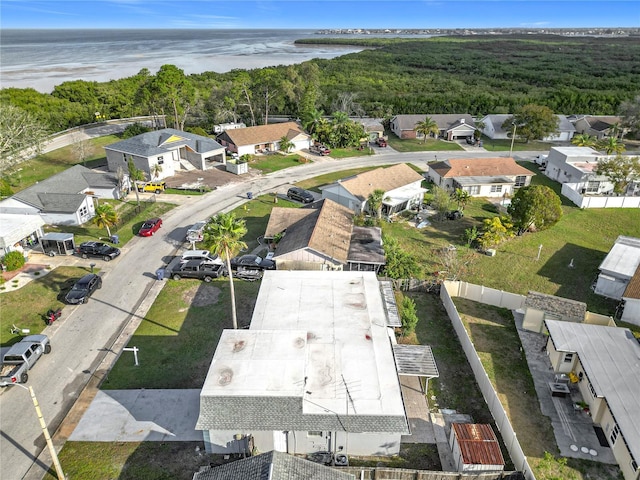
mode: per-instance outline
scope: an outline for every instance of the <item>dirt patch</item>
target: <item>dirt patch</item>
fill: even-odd
[[[251,169],[248,174],[240,176],[234,174],[226,171],[224,165],[216,165],[205,170],[183,171],[179,171],[173,176],[166,179],[167,186],[171,188],[188,188],[197,185],[205,185],[211,188],[216,188],[228,184],[246,180],[247,177],[252,178],[259,175],[258,171]]]
[[[219,288],[213,285],[203,283],[197,286],[197,284],[183,292],[183,300],[188,304],[195,307],[203,307],[217,304],[221,292]]]

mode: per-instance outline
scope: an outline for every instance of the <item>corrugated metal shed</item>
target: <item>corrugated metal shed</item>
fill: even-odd
[[[484,424],[474,424],[452,423],[451,426],[460,449],[464,465],[483,465],[490,466],[499,465],[504,466],[504,459],[497,438],[490,425]]]

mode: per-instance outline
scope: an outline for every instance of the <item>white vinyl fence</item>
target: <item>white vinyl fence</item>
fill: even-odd
[[[516,434],[485,370],[453,302],[452,297],[458,296],[484,303],[507,308],[520,308],[523,304],[526,297],[463,282],[457,282],[445,281],[440,291],[440,297],[456,332],[480,389],[501,434],[514,465],[517,469],[523,472],[527,480],[535,480],[535,476],[519,443]]]
[[[572,184],[563,184],[562,187],[561,193],[575,204],[581,208],[640,208],[640,196],[582,196],[576,189],[572,188]]]

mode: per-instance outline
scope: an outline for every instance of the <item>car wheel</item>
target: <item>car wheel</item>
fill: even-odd
[[[160,194],[161,192],[161,190],[157,189],[155,191],[156,194]]]
[[[111,260],[111,257],[108,256],[104,256],[104,261],[105,261],[107,262]]]
[[[181,276],[176,274],[171,277],[175,280],[180,280],[181,278]]]
[[[88,297],[84,297],[81,302],[83,304],[89,303],[88,302]]]
[[[89,256],[85,253],[82,253],[81,256],[83,259],[87,259],[88,257]]]
[[[208,276],[206,276],[202,279],[206,282],[209,283],[212,281],[212,277]]]
[[[20,377],[20,383],[27,383],[28,379],[28,374],[26,373],[22,373]]]
[[[49,354],[51,351],[51,345],[49,344],[47,344],[44,349],[44,353],[47,354]]]

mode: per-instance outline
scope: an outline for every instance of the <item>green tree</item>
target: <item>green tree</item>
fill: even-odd
[[[483,220],[483,233],[478,238],[478,242],[481,248],[484,250],[494,247],[498,245],[508,238],[512,237],[514,233],[512,224],[508,218],[495,216],[494,217]]]
[[[137,168],[134,163],[132,157],[129,157],[127,162],[129,178],[130,180],[131,186],[134,190],[136,197],[137,205],[140,205],[139,195],[137,182],[142,182],[146,180],[146,176],[145,172]]]
[[[417,315],[415,302],[409,297],[403,296],[402,301],[400,308],[400,312],[402,327],[403,335],[406,336],[412,334],[415,330],[415,328],[419,320]]]
[[[595,147],[597,143],[597,137],[584,133],[582,134],[574,135],[571,141],[572,144],[577,146],[584,147]]]
[[[486,126],[485,122],[481,120],[479,120],[475,122],[476,129],[474,132],[474,137],[477,141],[481,138],[482,134],[483,131]]]
[[[596,175],[601,175],[607,177],[614,185],[614,191],[619,194],[623,194],[626,190],[627,186],[633,181],[640,181],[640,157],[634,157],[617,155],[616,157],[600,161],[595,171]]]
[[[5,172],[11,167],[18,164],[31,157],[40,153],[47,133],[45,129],[36,116],[18,107],[3,102],[0,106],[0,172]]]
[[[163,65],[151,82],[150,87],[153,97],[160,99],[167,105],[172,113],[173,127],[179,130],[184,130],[184,125],[188,114],[195,102],[196,98],[196,91],[189,78],[185,76],[184,71],[173,65]]]
[[[98,228],[106,228],[109,238],[111,235],[110,227],[116,225],[119,219],[118,215],[116,211],[112,205],[106,203],[102,203],[96,207],[95,211],[95,215],[92,221]]]
[[[289,140],[286,136],[282,136],[279,141],[279,146],[280,150],[286,153],[289,153],[294,146],[295,146],[294,143]]]
[[[561,219],[562,215],[561,199],[550,187],[539,185],[533,185],[520,188],[513,197],[508,208],[508,213],[511,215],[514,225],[518,230],[518,236],[533,228],[539,231],[544,230],[553,226]]]
[[[600,141],[596,145],[598,149],[603,150],[609,155],[614,154],[620,154],[625,151],[625,147],[623,143],[616,137],[611,136],[606,138],[605,138]]]
[[[452,195],[453,200],[458,204],[458,210],[463,211],[466,206],[471,198],[471,195],[465,190],[458,188],[457,187]]]
[[[426,143],[427,138],[432,135],[437,136],[439,133],[439,128],[437,124],[434,120],[427,116],[424,121],[418,122],[414,128],[414,131],[419,135],[423,135],[423,143]]]
[[[302,116],[303,126],[310,135],[314,135],[317,127],[321,122],[324,114],[321,110],[313,109],[302,113],[304,114]]]
[[[511,117],[507,118],[501,127],[509,132],[515,123],[516,127],[516,136],[523,139],[527,142],[534,140],[540,140],[550,135],[558,133],[559,119],[549,107],[539,105],[529,104],[520,108],[520,110]]]
[[[640,134],[640,95],[638,95],[633,100],[623,101],[619,108],[619,114],[622,118],[622,126],[637,135]]]
[[[383,244],[385,252],[385,257],[386,261],[384,269],[386,275],[393,279],[401,279],[416,278],[420,273],[420,267],[413,255],[401,249],[397,240],[393,237],[383,236]]]
[[[241,240],[247,232],[245,220],[236,218],[233,212],[219,214],[209,219],[204,232],[204,245],[211,250],[225,259],[230,283],[230,289],[232,309],[232,320],[234,329],[238,328],[236,307],[235,292],[233,281],[233,274],[230,261],[232,257],[238,254],[240,250],[248,248],[246,243]]]
[[[448,191],[443,188],[438,186],[434,186],[431,193],[432,193],[431,206],[438,212],[438,216],[441,220],[445,218],[447,213],[450,211],[453,203],[451,196]]]
[[[386,192],[381,189],[376,189],[370,193],[367,199],[367,205],[370,212],[375,212],[376,218],[380,219],[382,215],[382,207]]]

